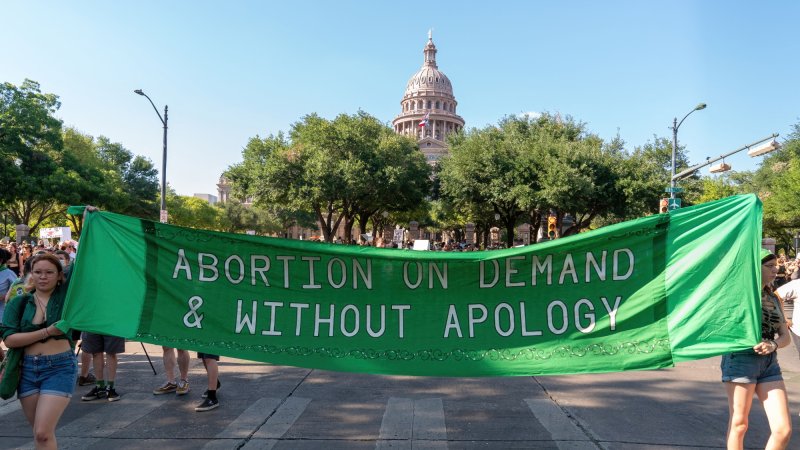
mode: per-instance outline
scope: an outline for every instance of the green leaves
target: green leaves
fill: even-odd
[[[326,120],[315,114],[308,115],[292,126],[289,143],[282,135],[251,139],[243,153],[243,162],[230,168],[226,174],[234,186],[234,192],[240,196],[254,196],[257,204],[273,209],[279,206],[285,216],[291,210],[298,219],[302,217],[301,211],[313,211],[326,240],[331,241],[336,228],[342,221],[352,224],[354,220],[359,220],[363,233],[370,216],[382,208],[400,211],[412,208],[421,202],[429,190],[429,169],[413,141],[398,135],[375,118],[361,111],[354,115],[341,114],[333,120]]]

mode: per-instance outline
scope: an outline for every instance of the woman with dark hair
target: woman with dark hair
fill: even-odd
[[[26,260],[30,259],[34,255],[33,251],[33,247],[28,243],[23,243],[21,247],[21,251],[19,255],[19,264],[24,265]]]
[[[19,250],[16,242],[11,242],[7,249],[11,255],[9,259],[6,264],[9,269],[12,270],[19,278],[22,264],[20,263]]]
[[[16,296],[9,301],[0,331],[7,348],[24,348],[20,381],[17,392],[23,411],[33,430],[36,449],[57,449],[55,432],[58,421],[69,403],[73,393],[77,371],[77,363],[69,333],[65,334],[54,325],[61,319],[67,288],[67,281],[60,261],[51,254],[41,254],[30,258],[31,272],[23,295]]]
[[[785,385],[777,359],[777,349],[791,343],[786,321],[778,299],[771,286],[778,272],[777,259],[774,254],[766,250],[761,251],[761,341],[749,349],[725,355],[721,359],[722,379],[726,388],[730,415],[727,434],[727,449],[743,449],[753,397],[757,395],[762,402],[770,426],[771,434],[765,448],[770,450],[787,448],[791,435],[791,422]]]

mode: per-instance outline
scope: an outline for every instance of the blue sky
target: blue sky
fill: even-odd
[[[679,130],[680,145],[686,146],[693,164],[731,151],[778,131],[783,137],[800,118],[800,42],[795,31],[800,12],[800,1],[781,1],[480,1],[395,2],[381,1],[95,1],[3,1],[1,80],[19,85],[26,77],[39,82],[43,91],[59,95],[63,104],[58,114],[65,124],[93,136],[104,135],[161,166],[162,126],[147,100],[132,91],[141,87],[162,111],[169,104],[168,183],[180,194],[215,193],[220,172],[241,159],[241,150],[250,138],[286,131],[304,115],[314,112],[329,118],[361,109],[388,123],[400,112],[400,102],[408,79],[421,67],[428,29],[432,28],[439,68],[450,78],[466,127],[485,127],[510,114],[545,111],[574,117],[605,140],[620,134],[629,149],[653,140],[654,135],[671,138],[670,126],[703,101],[709,107],[688,117]],[[760,162],[742,155],[725,160],[739,170],[753,170]]]

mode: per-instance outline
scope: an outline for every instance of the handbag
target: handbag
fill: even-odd
[[[24,352],[24,348],[11,348],[7,350],[5,358],[0,366],[0,397],[4,400],[11,398],[15,395],[20,381],[22,364],[22,357]]]

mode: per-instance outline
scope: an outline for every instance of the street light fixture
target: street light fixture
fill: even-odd
[[[782,146],[773,138],[773,139],[766,142],[758,146],[748,150],[748,156],[754,157],[762,155],[774,151]]]
[[[143,96],[148,99],[157,114],[163,125],[163,153],[162,157],[161,186],[160,223],[167,223],[168,219],[166,204],[166,175],[167,153],[167,141],[168,119],[168,106],[165,104],[163,118],[151,99],[144,93],[142,89],[137,89],[133,91],[139,95]]]
[[[671,171],[670,194],[670,198],[675,198],[675,187],[676,163],[677,147],[678,143],[677,138],[678,129],[686,118],[692,113],[706,108],[708,106],[704,103],[700,103],[692,110],[688,113],[678,123],[677,117],[674,118],[672,130],[673,132],[673,142],[671,160]]]
[[[724,161],[716,165],[710,167],[709,170],[710,173],[722,173],[731,170],[731,165],[727,164]]]

